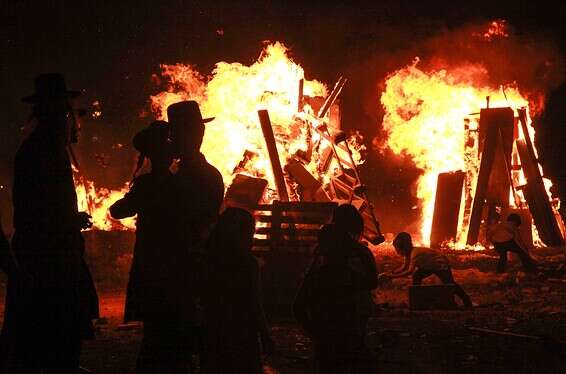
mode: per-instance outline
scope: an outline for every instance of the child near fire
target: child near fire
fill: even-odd
[[[390,273],[383,273],[380,278],[394,279],[412,275],[413,285],[420,285],[423,280],[432,275],[436,276],[445,284],[454,285],[455,295],[461,299],[465,307],[472,307],[471,300],[462,287],[455,282],[447,257],[437,251],[426,248],[414,247],[412,241],[411,235],[405,232],[400,232],[393,241],[394,248],[398,255],[404,257],[404,264],[399,268]]]
[[[512,213],[507,218],[506,222],[499,222],[488,231],[488,240],[492,242],[498,255],[500,256],[497,265],[497,273],[504,273],[507,261],[507,252],[512,252],[518,255],[521,261],[523,267],[526,272],[534,272],[537,270],[535,261],[530,256],[526,250],[526,246],[523,241],[519,232],[519,228],[522,223],[521,217],[518,214]]]

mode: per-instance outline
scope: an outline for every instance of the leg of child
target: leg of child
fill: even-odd
[[[413,285],[420,285],[424,279],[432,275],[434,273],[433,272],[426,270],[420,269],[416,269],[412,275],[412,279]]]
[[[523,250],[514,240],[511,245],[509,247],[509,251],[510,251],[517,254],[521,261],[523,267],[526,272],[536,272],[537,268],[536,269],[536,264],[535,262],[525,250]]]
[[[458,296],[466,307],[471,307],[472,305],[470,298],[460,285],[455,282],[452,272],[450,268],[446,269],[435,271],[435,275],[441,280],[443,284],[448,284],[454,286],[454,292],[456,296]]]
[[[507,261],[507,248],[505,248],[502,244],[504,243],[495,243],[494,248],[495,246],[495,251],[498,253],[499,257],[497,264],[497,273],[504,273]]]

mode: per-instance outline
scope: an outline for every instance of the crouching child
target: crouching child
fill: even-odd
[[[473,307],[469,297],[462,287],[455,282],[449,262],[446,256],[436,251],[426,248],[413,247],[411,235],[405,232],[401,232],[396,237],[393,242],[396,253],[400,256],[404,257],[404,264],[399,268],[390,273],[383,273],[380,278],[394,279],[412,275],[413,285],[420,285],[424,279],[432,275],[437,277],[445,284],[454,286],[456,296],[460,298],[465,307]]]

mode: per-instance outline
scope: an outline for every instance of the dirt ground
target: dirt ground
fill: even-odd
[[[511,258],[509,272],[503,275],[494,274],[496,256],[489,252],[450,252],[449,257],[454,269],[455,278],[471,296],[475,306],[472,310],[437,311],[417,312],[409,310],[407,303],[407,288],[410,279],[402,279],[380,287],[375,294],[376,312],[369,325],[368,344],[377,358],[381,373],[477,373],[481,372],[516,373],[566,373],[566,340],[566,269],[562,269],[566,256],[564,249],[538,249],[535,256],[544,268],[538,276],[529,276],[521,272],[515,257]],[[122,290],[104,290],[101,294],[101,314],[103,318],[97,322],[97,339],[85,343],[82,359],[83,366],[97,373],[133,373],[135,360],[143,329],[140,325],[122,325],[124,295]],[[291,318],[282,315],[271,318],[272,333],[277,345],[276,353],[265,361],[265,373],[301,374],[313,372],[311,356],[311,344]],[[385,248],[376,252],[376,260],[381,271],[398,266],[400,262],[391,249]]]

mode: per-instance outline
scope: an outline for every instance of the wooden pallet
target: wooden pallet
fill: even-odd
[[[254,215],[256,219],[256,228],[254,240],[254,250],[261,251],[309,252],[316,245],[318,231],[322,225],[329,223],[337,203],[333,202],[288,202],[274,201],[273,204],[266,204],[258,205],[254,211]]]

